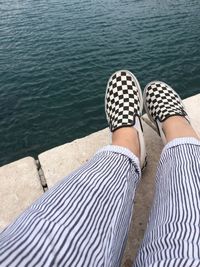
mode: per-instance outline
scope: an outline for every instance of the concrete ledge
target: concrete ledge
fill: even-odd
[[[28,157],[4,166],[0,168],[0,180],[1,184],[0,189],[1,200],[0,211],[1,216],[0,219],[0,228],[2,229],[8,225],[12,221],[36,199],[43,194],[43,189],[41,185],[37,170],[37,168],[34,158]]]

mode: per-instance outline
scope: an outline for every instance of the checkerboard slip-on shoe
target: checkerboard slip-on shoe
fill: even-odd
[[[141,166],[143,169],[146,165],[146,151],[141,120],[140,118],[142,114],[143,106],[143,101],[141,89],[138,81],[134,75],[130,72],[126,70],[120,70],[111,75],[110,79],[108,81],[105,97],[105,111],[110,130],[113,132],[118,129],[124,127],[134,127],[138,132],[141,153],[140,158]]]
[[[144,107],[147,113],[149,118],[156,126],[158,134],[160,135],[164,144],[166,144],[166,139],[164,133],[162,129],[162,122],[163,122],[168,118],[172,116],[176,116],[177,115],[185,117],[188,122],[190,123],[190,121],[182,101],[180,97],[170,86],[163,82],[159,81],[153,81],[146,85],[143,95],[144,105]]]

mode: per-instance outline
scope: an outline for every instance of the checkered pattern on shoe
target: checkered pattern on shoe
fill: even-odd
[[[146,94],[145,105],[148,110],[149,113],[154,120],[158,119],[161,123],[162,122],[166,119],[171,116],[177,115],[186,116],[187,114],[184,109],[184,107],[181,100],[179,96],[171,87],[164,83],[159,81],[157,81],[149,84],[145,90],[146,90]]]
[[[137,82],[134,76],[130,73],[126,71],[119,71],[112,75],[108,81],[107,90],[105,98],[105,107],[107,118],[109,125],[110,129],[112,132],[117,129],[124,126],[129,126],[134,125],[135,119],[135,115],[140,116],[140,101],[140,96],[138,90]]]

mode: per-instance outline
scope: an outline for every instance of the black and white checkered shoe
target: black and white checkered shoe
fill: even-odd
[[[124,127],[129,127],[133,126],[138,132],[139,139],[140,143],[140,147],[141,155],[140,159],[142,167],[146,164],[146,151],[145,146],[142,126],[140,118],[142,114],[143,105],[143,101],[141,89],[138,81],[134,75],[130,72],[126,70],[121,70],[114,73],[110,78],[108,82],[105,97],[105,110],[107,119],[111,132],[113,132],[118,129]]]
[[[188,121],[189,123],[189,118],[185,110],[185,108],[182,101],[180,97],[170,86],[163,82],[159,81],[153,81],[146,85],[143,95],[145,109],[151,121],[156,125],[158,133],[161,137],[163,141],[163,143],[166,143],[166,139],[164,133],[162,129],[162,122],[163,122],[168,118],[175,115],[184,116]]]

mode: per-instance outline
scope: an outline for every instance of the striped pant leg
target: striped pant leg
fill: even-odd
[[[80,168],[65,178],[57,185],[46,193],[20,216],[0,234],[0,266],[9,267],[18,266],[35,266],[39,267],[52,266],[66,267],[93,266],[111,266],[115,267],[120,265],[121,257],[123,252],[132,211],[133,201],[136,185],[140,177],[140,170],[138,158],[125,148],[114,146],[107,146],[96,154],[93,158]]]
[[[151,212],[149,221],[143,242],[137,256],[134,267],[159,267],[163,266],[168,267],[195,267],[200,266],[200,143],[197,139],[191,138],[179,138],[169,143],[163,150],[158,168],[156,180],[156,188],[153,206]]]

